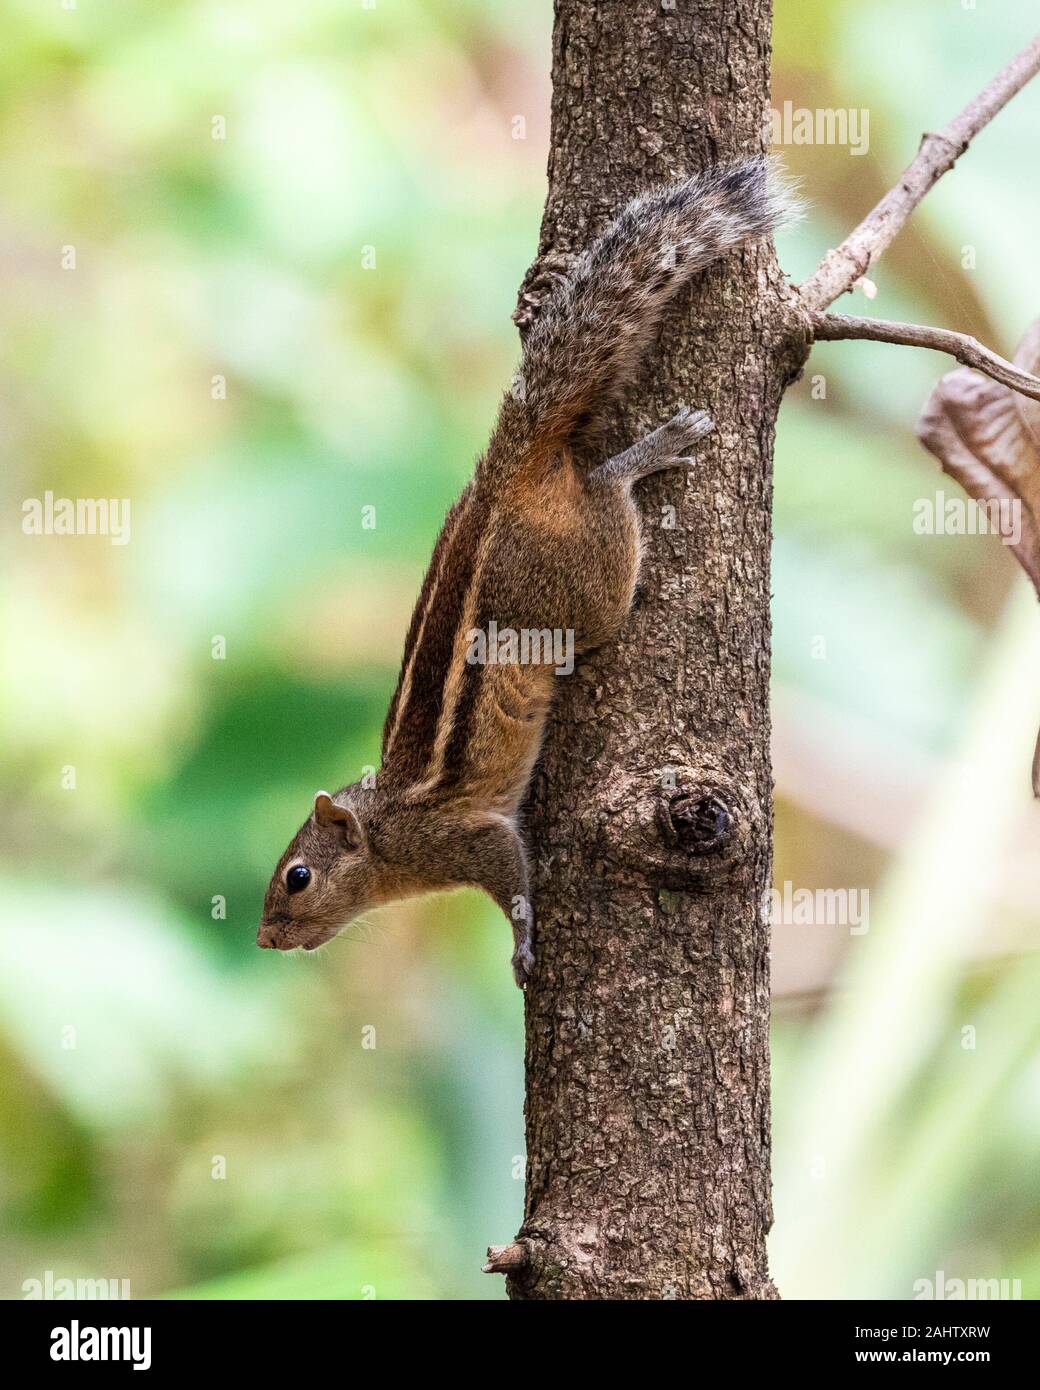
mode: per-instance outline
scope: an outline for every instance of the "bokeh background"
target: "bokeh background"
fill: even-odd
[[[19,1298],[32,1277],[129,1278],[134,1297],[503,1297],[502,1281],[478,1273],[484,1245],[512,1236],[522,1208],[522,1007],[509,975],[507,928],[476,894],[387,910],[310,958],[258,953],[252,940],[266,878],[317,787],[348,780],[372,763],[410,609],[443,513],[467,477],[518,355],[508,313],[537,239],[548,136],[550,5],[491,0],[97,2],[9,0],[0,59],[0,228],[6,287],[0,306],[3,558],[0,1006],[0,1297]],[[783,410],[778,441],[775,574],[776,883],[869,891],[869,928],[780,925],[774,955],[775,1274],[785,1296],[911,1298],[916,1279],[1002,1277],[1040,1293],[1040,873],[1027,771],[1040,704],[1040,614],[1009,554],[994,538],[915,535],[912,505],[945,486],[912,427],[946,360],[908,349],[849,343],[820,346]],[[786,152],[812,206],[808,220],[779,243],[785,269],[799,279],[889,185],[928,128],[947,118],[1032,35],[1027,5],[804,0],[777,8],[774,104],[867,109],[870,151],[799,145]],[[1035,166],[1040,86],[1021,95],[932,194],[877,270],[874,312],[972,331],[1005,354],[1040,307]],[[58,496],[131,498],[131,542],[22,534],[22,502],[49,489]]]

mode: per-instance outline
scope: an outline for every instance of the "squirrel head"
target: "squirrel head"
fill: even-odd
[[[362,792],[357,784],[339,790],[334,797],[322,790],[316,793],[312,811],[282,856],[267,889],[256,942],[260,947],[284,950],[300,947],[312,951],[329,940],[353,919],[380,900],[374,862],[365,823],[365,804],[373,793]]]

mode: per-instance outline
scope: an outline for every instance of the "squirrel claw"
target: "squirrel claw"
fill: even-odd
[[[707,412],[689,407],[682,407],[663,428],[663,432],[667,434],[670,443],[674,443],[677,457],[688,457],[693,445],[714,430],[714,424]]]
[[[656,434],[656,441],[662,460],[667,460],[666,466],[690,469],[696,465],[697,459],[693,451],[695,445],[713,430],[714,424],[707,412],[683,406]]]
[[[514,978],[518,987],[523,989],[531,977],[535,963],[534,954],[529,943],[525,941],[518,945],[512,957],[512,966]]]

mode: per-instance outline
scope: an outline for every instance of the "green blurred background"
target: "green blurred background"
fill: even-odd
[[[0,419],[4,443],[0,1001],[0,1297],[17,1298],[32,1277],[128,1278],[135,1296],[502,1298],[502,1281],[478,1273],[484,1245],[513,1235],[522,1209],[522,1003],[508,972],[508,932],[484,899],[464,894],[384,911],[312,957],[260,954],[252,942],[267,875],[318,786],[350,780],[372,763],[408,617],[440,521],[482,446],[518,352],[508,314],[537,240],[547,150],[551,5],[482,0],[122,3],[10,0],[0,61],[0,227],[7,281],[0,312]],[[916,1279],[1004,1277],[1040,1292],[1040,873],[1027,770],[1040,704],[1036,605],[996,539],[916,536],[911,507],[944,485],[912,434],[917,411],[948,362],[920,351],[846,342],[821,346],[783,409],[778,442],[775,577],[776,883],[870,890],[870,929],[778,926],[774,956],[775,1274],[785,1297],[911,1297]],[[870,152],[806,145],[786,151],[812,205],[809,220],[779,243],[785,269],[799,279],[888,186],[928,127],[950,116],[1031,34],[1025,5],[804,0],[777,7],[774,105],[868,109]],[[877,268],[874,313],[967,329],[1007,354],[1040,305],[1034,160],[1040,86],[1001,114]],[[132,541],[22,535],[22,501],[44,494],[132,499]]]

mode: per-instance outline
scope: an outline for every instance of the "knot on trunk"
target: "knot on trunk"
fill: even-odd
[[[734,816],[719,793],[710,793],[703,795],[682,791],[675,795],[667,809],[667,831],[681,848],[692,854],[709,855],[721,853],[733,835]]]
[[[738,785],[735,779],[715,770],[698,772],[684,768],[666,769],[656,798],[654,821],[665,850],[670,851],[667,870],[661,877],[662,886],[673,888],[707,887],[730,878],[744,862],[753,844],[757,828],[757,804],[748,791]]]
[[[595,860],[604,879],[616,873],[623,882],[634,874],[658,887],[681,891],[704,889],[728,880],[738,873],[758,840],[766,841],[768,824],[751,786],[719,767],[675,764],[636,772],[616,771],[593,803],[584,824],[595,839]]]

